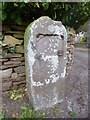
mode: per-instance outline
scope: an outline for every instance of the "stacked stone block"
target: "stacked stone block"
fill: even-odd
[[[0,41],[5,45],[3,47],[3,44],[0,48],[0,75],[2,79],[2,90],[3,92],[11,90],[11,89],[22,88],[22,89],[26,87],[26,83],[25,68],[24,50],[23,47],[23,37],[22,35],[22,40],[20,39],[18,39],[10,35],[4,35],[4,39]],[[10,51],[7,50],[10,48],[12,48],[15,47],[15,50],[10,52]]]

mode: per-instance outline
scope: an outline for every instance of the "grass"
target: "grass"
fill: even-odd
[[[77,113],[73,111],[69,113],[71,114],[70,115],[74,118],[77,116]]]
[[[23,98],[24,94],[22,90],[20,89],[15,89],[11,91],[10,90],[11,97],[10,95],[10,99],[14,100],[21,99]]]
[[[36,116],[37,112],[34,110],[29,108],[29,106],[23,106],[22,105],[21,110],[22,111],[20,117],[18,118],[22,119],[23,117],[23,120],[26,120],[26,118],[34,118],[32,119],[37,118],[37,114]],[[45,118],[45,113],[44,112],[40,112],[39,114],[38,112],[38,118],[40,118],[40,120],[43,118]]]
[[[1,119],[5,118],[4,112],[0,111],[0,120],[3,120]]]

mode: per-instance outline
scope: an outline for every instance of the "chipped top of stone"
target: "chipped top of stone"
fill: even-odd
[[[36,34],[40,33],[45,34],[55,34],[60,36],[61,34],[64,38],[64,40],[67,40],[67,33],[66,29],[62,23],[61,21],[55,21],[50,18],[47,16],[43,16],[39,18],[32,23],[28,30],[29,34],[30,32],[31,42],[33,40],[33,36],[34,38]],[[35,40],[35,38],[34,39]]]

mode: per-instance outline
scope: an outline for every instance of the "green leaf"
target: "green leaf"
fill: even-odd
[[[0,120],[2,120],[4,117],[4,113],[0,111]]]
[[[77,113],[76,112],[72,112],[69,114],[73,117],[76,117],[77,115]]]
[[[3,2],[2,3],[2,10],[5,10],[7,7],[7,3]]]
[[[6,12],[2,12],[1,15],[1,20],[4,21],[7,17],[7,13]]]
[[[39,9],[40,8],[39,3],[37,1],[36,5]]]
[[[15,22],[19,25],[22,25],[22,21],[21,17],[17,17],[19,18],[16,18]]]
[[[41,5],[45,8],[43,9],[46,10],[49,8],[49,3],[44,3]]]
[[[2,10],[2,2],[0,2],[0,10]]]

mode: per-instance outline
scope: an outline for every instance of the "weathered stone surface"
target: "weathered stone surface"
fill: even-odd
[[[15,58],[22,57],[22,54],[9,53],[8,53],[6,57],[7,58]],[[2,57],[2,56],[1,55],[1,57]],[[4,57],[3,56],[3,58],[4,58]]]
[[[2,55],[2,48],[0,48],[0,55]]]
[[[14,67],[14,71],[17,73],[21,73],[25,72],[25,66],[20,66],[15,68]]]
[[[5,59],[0,59],[0,62],[4,62],[9,60],[7,58]]]
[[[23,57],[19,58],[13,58],[9,59],[12,61],[25,61],[25,58]]]
[[[16,46],[16,51],[15,49],[16,53],[24,53],[24,49],[23,46]]]
[[[5,65],[0,66],[0,70],[4,70],[4,69],[17,67],[23,65],[25,65],[25,62],[22,62],[18,64]]]
[[[24,34],[24,32],[20,31],[5,31],[5,33],[10,34]]]
[[[9,90],[12,85],[12,81],[8,81],[10,82],[6,82],[2,84],[2,91],[6,91]]]
[[[17,89],[20,87],[16,85],[13,86],[12,85],[10,90]]]
[[[24,50],[25,48],[25,54],[26,76],[30,101],[32,101],[33,105],[36,110],[53,106],[55,104],[62,102],[64,99],[65,80],[66,70],[66,64],[67,56],[66,58],[67,44],[67,33],[65,28],[60,21],[54,21],[52,20],[48,17],[42,17],[30,24],[26,30],[24,38],[25,38],[24,45],[25,45]],[[59,51],[59,55],[58,53]]]
[[[2,76],[2,78],[9,78],[11,76],[12,72],[12,68],[5,70],[0,70],[0,76]]]
[[[13,82],[13,86],[16,85],[25,84],[27,82],[23,81],[19,81],[21,82]]]
[[[0,55],[0,59],[4,58],[2,57],[4,56]]]
[[[19,88],[26,88],[26,84],[24,82],[23,84],[19,84]]]
[[[18,73],[19,77],[25,77],[27,75],[24,73],[19,73],[19,75]]]
[[[17,79],[18,78],[18,74],[16,73],[12,73],[11,78],[13,79]]]
[[[9,35],[6,35],[4,41],[2,41],[8,45],[14,46],[20,44],[18,45],[22,44],[23,40],[19,40]]]
[[[2,63],[0,60],[0,65],[1,67]]]
[[[8,78],[4,78],[2,79],[2,83],[12,81],[14,80],[10,77]]]
[[[24,81],[26,80],[26,77],[19,77],[18,75],[18,78],[12,78],[14,79],[11,81],[15,82],[13,81],[17,82]]]
[[[20,34],[14,34],[14,37],[17,38],[23,39],[24,35],[19,33]]]
[[[22,63],[19,61],[7,61],[9,62],[4,62],[5,65],[10,65],[15,64],[16,65]]]

